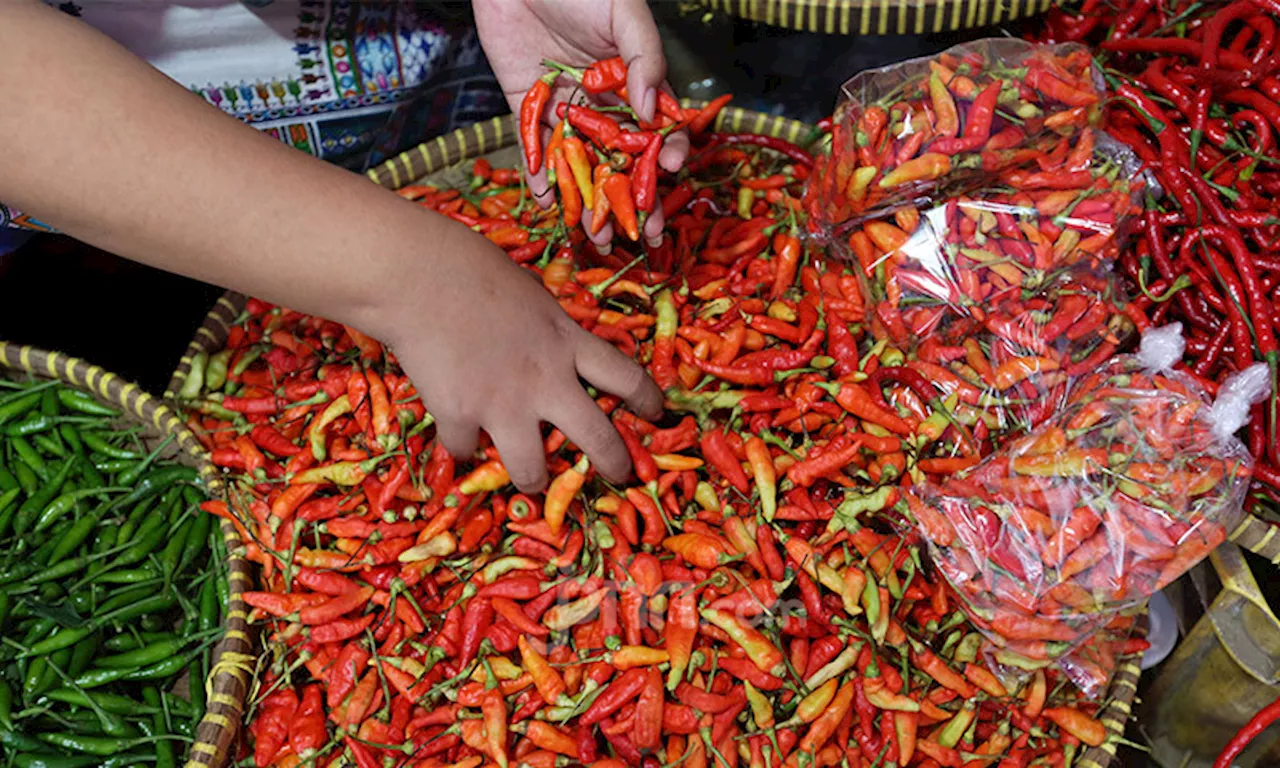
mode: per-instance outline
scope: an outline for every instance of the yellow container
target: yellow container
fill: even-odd
[[[1207,591],[1221,587],[1207,611],[1163,665],[1138,715],[1152,746],[1154,760],[1158,765],[1183,768],[1209,768],[1224,745],[1256,712],[1280,696],[1280,624],[1261,593],[1239,547],[1229,543],[1218,548],[1210,557],[1211,569],[1204,569],[1204,579],[1213,583],[1196,585]],[[1270,768],[1280,765],[1280,726],[1269,729],[1235,762],[1241,768]]]

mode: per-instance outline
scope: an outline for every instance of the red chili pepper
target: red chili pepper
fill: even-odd
[[[557,116],[566,119],[571,126],[592,141],[598,147],[610,147],[620,134],[621,129],[617,122],[610,117],[587,107],[579,105],[572,105],[566,106],[562,104],[557,107]]]
[[[621,56],[594,62],[584,70],[582,77],[582,86],[588,93],[599,94],[615,91],[626,84],[628,69]]]
[[[647,213],[652,211],[657,202],[657,190],[658,160],[662,144],[661,137],[655,135],[638,160],[632,174],[632,186],[636,211]]]
[[[551,94],[551,85],[557,77],[556,73],[549,73],[537,80],[525,95],[521,104],[519,129],[526,167],[532,172],[542,168],[542,118]]]

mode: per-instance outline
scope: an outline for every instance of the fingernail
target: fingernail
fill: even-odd
[[[645,122],[650,122],[654,119],[656,107],[656,88],[649,88],[645,91],[639,111],[639,115]]]
[[[602,243],[594,243],[596,249],[599,255],[606,256],[610,254],[612,250],[612,242]]]

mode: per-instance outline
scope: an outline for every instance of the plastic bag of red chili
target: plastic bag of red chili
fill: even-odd
[[[859,216],[926,197],[937,197],[972,188],[1002,169],[1035,165],[1063,136],[1072,136],[1098,121],[1103,100],[1102,81],[1086,48],[1078,45],[1041,46],[1011,39],[986,39],[954,47],[934,57],[920,58],[861,73],[845,83],[833,119],[831,154],[817,163],[805,196],[812,225],[838,242],[843,226]]]
[[[1136,176],[1140,165],[1129,150],[1086,127],[1072,145],[1062,142],[1048,171],[1009,171],[983,190],[960,195],[922,211],[911,205],[862,221],[847,239],[857,261],[871,333],[904,353],[945,395],[957,397],[954,419],[973,430],[975,445],[1020,434],[1051,415],[1061,405],[1067,378],[1095,368],[1113,354],[1133,330],[1123,290],[1110,269],[1145,186]]]
[[[1119,356],[1071,384],[1066,407],[1033,432],[1013,441],[978,466],[907,495],[901,507],[928,544],[933,562],[958,592],[969,615],[990,642],[986,652],[996,668],[1012,674],[1057,662],[1086,643],[1121,611],[1141,603],[1184,573],[1223,541],[1239,519],[1252,468],[1251,455],[1233,434],[1248,421],[1250,405],[1269,392],[1268,370],[1260,363],[1225,383],[1213,404],[1190,378],[1169,369],[1182,356],[1181,328],[1175,325],[1146,332],[1138,354]],[[1107,680],[1084,674],[1078,681],[1089,695],[1101,691]]]

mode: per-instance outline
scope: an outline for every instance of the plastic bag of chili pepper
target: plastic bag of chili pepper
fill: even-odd
[[[1102,81],[1086,48],[1078,45],[1043,46],[1010,39],[987,39],[959,45],[933,57],[919,58],[858,74],[844,84],[833,120],[831,154],[816,165],[805,197],[812,225],[839,240],[839,229],[851,219],[927,196],[940,197],[974,188],[1002,169],[1032,166],[1064,136],[1074,136],[1099,120],[1103,98]]]
[[[904,206],[890,215],[864,220],[848,238],[862,281],[871,333],[902,352],[937,387],[943,398],[956,398],[950,417],[974,431],[974,445],[1005,440],[1043,421],[1061,405],[1067,377],[1093,369],[1112,355],[1133,331],[1123,290],[1111,267],[1145,184],[1128,178],[1137,171],[1136,158],[1123,147],[1096,140],[1093,129],[1085,129],[1070,150],[1065,143],[1051,171],[1010,173],[996,185],[923,210]],[[911,403],[894,403],[915,411]]]
[[[1250,405],[1266,395],[1270,387],[1265,364],[1248,369],[1223,386],[1214,404],[1191,378],[1170,369],[1182,357],[1181,329],[1177,324],[1146,332],[1138,354],[1120,356],[1071,383],[1066,407],[1032,432],[1013,441],[979,465],[907,495],[901,508],[927,543],[934,564],[958,592],[970,617],[992,643],[990,657],[995,667],[1011,674],[1056,663],[1089,641],[1121,611],[1139,605],[1197,563],[1225,539],[1240,518],[1252,468],[1252,456],[1233,434],[1248,421]],[[1095,670],[1080,677],[1087,694],[1100,693],[1107,681]]]

